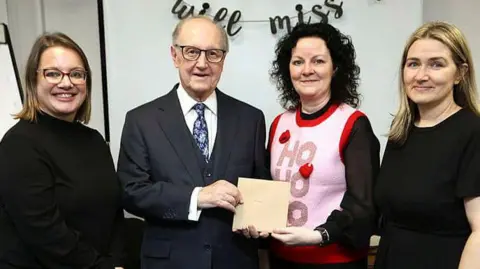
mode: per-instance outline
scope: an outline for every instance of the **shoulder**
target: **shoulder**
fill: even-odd
[[[41,140],[39,139],[45,135],[36,123],[24,120],[20,120],[7,131],[1,140],[0,146],[11,143],[15,143],[15,141],[21,140],[23,141],[28,140],[33,142]]]
[[[0,157],[4,157],[11,161],[15,159],[15,157],[22,156],[28,152],[38,152],[42,151],[42,147],[41,138],[45,139],[46,134],[42,132],[41,128],[35,123],[23,120],[20,120],[11,128],[7,131],[0,142]]]
[[[347,117],[346,126],[355,129],[359,129],[357,128],[363,129],[365,128],[370,130],[371,126],[369,119],[365,113],[359,109],[353,107],[348,104],[343,103],[338,106],[337,111],[345,114],[345,117]]]
[[[295,116],[296,112],[295,110],[289,111],[287,110],[277,115],[272,122],[269,129],[269,144],[270,144],[274,137],[278,126],[280,121],[283,118],[281,117],[286,118],[283,116],[290,116],[291,121],[294,122],[295,120]]]
[[[282,118],[283,116],[283,118],[291,116],[292,118],[293,119],[294,119],[296,114],[296,110],[287,110],[277,115],[273,120],[271,125],[271,129],[277,128],[276,127]]]
[[[151,113],[158,109],[160,104],[166,101],[166,95],[164,95],[148,102],[135,107],[127,112],[126,115],[127,118],[143,118],[147,115],[151,115]]]
[[[347,104],[343,104],[339,106],[346,112],[348,117],[343,130],[343,135],[353,136],[357,134],[368,134],[368,136],[375,136],[371,123],[367,115],[362,111],[360,109],[354,108]]]
[[[224,102],[234,109],[243,114],[254,115],[258,117],[263,117],[264,115],[262,111],[252,105],[240,100],[226,94],[220,91],[217,91],[217,102]]]
[[[101,142],[101,143],[106,145],[106,141],[103,135],[96,129],[80,123],[77,124],[79,124],[78,129],[79,135],[83,136],[84,137],[90,137],[93,141],[97,142]]]
[[[472,111],[465,108],[460,110],[456,113],[452,115],[436,126],[436,130],[435,134],[439,136],[443,136],[458,137],[462,139],[467,137],[472,139],[472,136],[480,136],[480,116],[476,114]]]
[[[365,113],[361,110],[357,108],[355,108],[348,104],[344,103],[343,103],[339,105],[337,111],[343,113],[345,113],[351,119],[367,118],[366,113]]]
[[[459,114],[457,118],[456,116],[456,123],[458,124],[457,128],[453,128],[456,129],[462,129],[466,130],[466,133],[473,137],[471,138],[480,139],[480,115],[478,115],[471,111],[467,109],[462,109],[462,110],[458,112]]]
[[[479,129],[480,127],[480,115],[475,114],[473,111],[464,108],[458,112],[458,121],[460,121],[464,123],[467,123],[465,124],[471,126],[475,129]]]

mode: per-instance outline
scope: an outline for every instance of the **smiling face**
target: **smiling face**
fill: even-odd
[[[220,79],[224,63],[224,58],[220,62],[214,63],[208,61],[204,52],[202,52],[197,60],[188,60],[183,57],[182,50],[179,46],[189,46],[204,50],[211,49],[226,49],[222,47],[222,34],[216,26],[208,20],[196,18],[185,22],[180,31],[176,43],[177,46],[171,46],[171,55],[175,65],[179,71],[180,80],[182,87],[186,90],[189,95],[198,100],[205,100],[215,89]]]
[[[85,68],[80,56],[73,50],[58,46],[46,49],[41,56],[38,68],[36,91],[40,108],[44,112],[52,116],[63,120],[70,121],[74,120],[77,112],[86,99],[87,91],[85,80],[82,81],[79,76],[84,72]],[[56,83],[51,82],[57,79],[60,73],[58,71],[65,73],[72,72],[72,78],[76,84],[73,84],[68,75],[64,75],[60,82]]]
[[[405,64],[403,68],[403,79],[405,91],[409,99],[418,105],[437,105],[446,102],[453,102],[453,87],[460,82],[461,78],[459,70],[453,60],[451,50],[440,41],[433,39],[419,39],[413,43],[408,52]]]
[[[315,37],[300,38],[292,51],[292,55],[289,67],[291,79],[294,87],[300,97],[300,101],[322,99],[330,96],[330,88],[332,77],[334,73],[334,68],[330,53],[323,39]]]

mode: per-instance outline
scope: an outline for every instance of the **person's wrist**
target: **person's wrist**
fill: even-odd
[[[202,209],[203,207],[203,203],[204,189],[200,189],[202,190],[199,190],[197,198],[197,207],[198,209]]]
[[[212,198],[211,200],[212,195],[209,191],[208,187],[204,187],[202,188],[201,188],[198,194],[197,203],[197,209],[204,209],[214,207],[213,203],[211,202]]]
[[[314,229],[314,230],[319,233],[321,238],[321,242],[318,244],[322,246],[329,242],[329,235],[326,229],[322,227],[318,227]]]
[[[319,245],[321,244],[323,240],[319,231],[315,230],[313,230],[309,240],[308,245]]]

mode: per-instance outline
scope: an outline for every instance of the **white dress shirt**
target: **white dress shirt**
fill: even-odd
[[[217,130],[217,103],[216,94],[214,90],[212,93],[203,103],[206,107],[204,114],[206,122],[208,133],[208,144],[209,156],[211,156],[215,141]],[[187,125],[191,133],[193,134],[193,129],[194,123],[198,116],[197,112],[192,108],[199,102],[192,98],[180,84],[177,90],[177,94],[184,117]],[[202,210],[199,210],[197,205],[198,199],[198,195],[202,187],[196,187],[192,193],[190,201],[189,212],[188,219],[194,221],[198,221]]]

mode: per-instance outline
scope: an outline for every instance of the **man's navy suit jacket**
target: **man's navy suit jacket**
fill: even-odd
[[[147,224],[142,245],[142,268],[151,269],[254,269],[258,268],[258,242],[232,232],[233,213],[221,208],[204,209],[198,221],[188,221],[190,197],[195,187],[208,185],[217,180],[224,179],[236,185],[239,177],[268,178],[269,172],[266,168],[265,146],[266,132],[264,115],[260,110],[227,95],[216,89],[217,101],[217,134],[212,154],[213,158],[211,171],[205,171],[198,154],[199,151],[185,122],[176,91],[178,84],[169,93],[155,100],[135,108],[127,113],[123,130],[118,165],[118,174],[125,192],[125,209],[135,215],[144,218]]]

